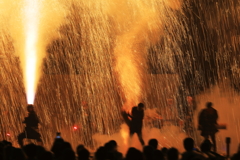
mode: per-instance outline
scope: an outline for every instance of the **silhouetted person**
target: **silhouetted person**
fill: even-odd
[[[151,146],[145,146],[143,149],[143,153],[145,157],[146,160],[153,160],[154,151],[155,151],[153,147]]]
[[[213,149],[216,153],[216,142],[215,135],[218,131],[217,127],[217,123],[218,115],[217,110],[216,110],[211,106],[214,105],[210,102],[207,102],[206,105],[207,108],[204,109],[200,112],[199,117],[199,128],[201,131],[201,136],[202,136],[206,139],[208,139],[210,135],[213,145]]]
[[[77,151],[81,150],[85,148],[85,146],[81,144],[77,146],[76,151],[79,152]]]
[[[239,145],[237,153],[234,154],[231,158],[231,160],[239,160],[240,158],[240,145]]]
[[[13,158],[11,159],[18,160],[26,160],[26,157],[23,151],[21,151],[23,150],[19,148],[15,148],[11,156]]]
[[[37,146],[34,144],[29,144],[25,146],[24,147],[23,149],[24,151],[27,156],[27,160],[35,160],[37,155]]]
[[[144,158],[143,153],[135,148],[131,147],[132,148],[129,148],[126,154],[125,160],[144,160]]]
[[[158,146],[158,141],[155,139],[150,139],[148,143],[148,145],[154,148],[154,150],[157,150]]]
[[[53,154],[51,152],[47,151],[45,151],[45,152],[41,154],[38,158],[38,160],[53,160]]]
[[[114,140],[109,141],[108,143],[106,143],[104,147],[105,147],[108,153],[108,159],[121,160],[123,159],[123,157],[122,153],[118,152],[117,147],[117,142]]]
[[[175,148],[170,148],[167,153],[167,159],[170,160],[178,160],[179,158],[179,153],[177,149]]]
[[[65,148],[67,149],[64,149],[62,154],[60,160],[76,160],[76,158],[75,154],[73,150],[69,148]]]
[[[167,158],[167,156],[168,148],[164,147],[161,149],[161,150],[163,154],[165,159]]]
[[[133,107],[132,110],[132,115],[129,115],[130,118],[131,116],[130,129],[130,138],[132,138],[133,134],[136,133],[142,146],[144,146],[144,142],[142,136],[142,130],[144,114],[144,105],[143,103],[139,103],[137,107]]]
[[[107,158],[107,151],[105,147],[99,147],[95,153],[95,159],[98,160],[106,160]]]
[[[18,136],[18,142],[21,147],[23,147],[23,139],[25,138],[38,140],[36,141],[40,144],[42,144],[42,141],[40,133],[38,132],[38,128],[39,120],[34,110],[34,109],[33,105],[28,105],[27,108],[28,113],[28,117],[25,117],[25,120],[22,122],[25,123],[26,127],[25,126],[24,132],[20,133]]]
[[[210,141],[208,140],[204,140],[204,141],[200,146],[201,152],[202,152],[208,156],[208,159],[212,160],[216,159],[216,156],[215,155],[211,153],[211,145],[212,145]]]
[[[164,160],[165,159],[164,156],[163,152],[160,150],[155,150],[153,154],[153,160]]]
[[[223,160],[226,158],[224,157],[219,154],[215,152],[211,151],[212,146],[212,142],[211,144],[210,140],[206,139],[207,140],[204,140],[200,146],[201,152],[202,152],[207,155],[210,160],[216,159],[219,160]]]
[[[185,138],[183,142],[184,147],[186,151],[182,154],[182,160],[187,160],[196,159],[194,158],[199,159],[205,159],[205,158],[201,153],[196,151],[196,149],[194,149],[194,140],[191,138]]]
[[[60,137],[58,137],[60,134],[61,133],[57,133],[57,136],[55,139],[51,148],[51,150],[54,154],[55,158],[58,159],[61,157],[62,152],[64,148],[64,140]]]
[[[90,156],[90,152],[82,145],[80,146],[78,146],[77,150],[78,160],[89,160]]]

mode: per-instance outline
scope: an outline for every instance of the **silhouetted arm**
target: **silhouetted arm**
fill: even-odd
[[[128,117],[133,118],[133,116],[129,114],[128,115],[127,113]]]
[[[202,110],[199,115],[198,124],[199,125],[201,126],[203,123],[204,116],[202,115],[204,115],[204,111]]]

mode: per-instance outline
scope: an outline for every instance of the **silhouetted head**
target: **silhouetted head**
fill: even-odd
[[[64,140],[61,138],[56,138],[51,149],[51,150],[57,158],[61,156],[61,153],[63,149],[64,145]]]
[[[231,160],[239,160],[240,158],[240,152],[238,152],[232,156]]]
[[[184,143],[184,147],[186,150],[187,151],[192,151],[194,147],[194,140],[191,138],[185,138],[183,142]]]
[[[30,103],[27,107],[27,111],[30,112],[34,111],[34,106],[31,104]]]
[[[85,149],[84,145],[81,144],[77,146],[76,151],[78,152],[80,150]]]
[[[138,107],[139,110],[143,110],[144,108],[144,104],[143,103],[139,103],[138,106]]]
[[[155,139],[150,139],[148,143],[149,146],[151,146],[156,150],[158,146],[158,141]]]
[[[130,147],[132,148],[129,148],[126,154],[126,156],[125,160],[144,160],[144,158],[142,152],[136,149],[136,148]]]
[[[105,160],[107,157],[107,151],[105,147],[99,147],[95,153],[95,159],[98,160]]]
[[[212,145],[210,141],[211,140],[205,139],[207,140],[204,140],[200,147],[201,151],[203,152],[207,152],[211,151],[211,147]]]
[[[112,144],[108,142],[107,143],[106,142],[104,146],[107,151],[112,151],[114,148],[113,144]]]
[[[2,142],[6,148],[6,146],[12,146],[12,143],[6,140],[3,140]]]
[[[167,154],[168,149],[165,147],[164,146],[161,150],[164,156],[168,155]]]
[[[110,140],[109,142],[113,147],[114,150],[118,149],[117,148],[117,142],[114,140]]]
[[[77,151],[78,159],[81,160],[89,160],[90,154],[90,152],[85,148],[83,148]]]
[[[213,103],[211,102],[207,102],[206,105],[207,108],[209,108],[213,106]]]
[[[175,148],[170,148],[167,153],[167,159],[170,160],[178,160],[179,158],[179,153],[177,149]]]

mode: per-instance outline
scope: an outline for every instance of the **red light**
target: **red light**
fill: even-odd
[[[10,133],[5,134],[8,136],[10,136]]]
[[[74,126],[73,129],[76,130],[79,128],[76,126]]]

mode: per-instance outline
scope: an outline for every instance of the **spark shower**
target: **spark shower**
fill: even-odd
[[[42,121],[41,132],[46,145],[50,145],[56,131],[61,131],[70,142],[78,144],[83,143],[90,146],[96,146],[100,145],[89,136],[98,133],[110,135],[119,131],[122,120],[120,114],[121,108],[129,110],[140,101],[144,102],[148,109],[154,109],[166,119],[170,119],[174,116],[168,111],[169,105],[175,110],[174,114],[184,120],[188,104],[186,96],[191,96],[198,102],[195,107],[199,107],[203,102],[199,95],[203,95],[211,88],[224,84],[224,93],[230,89],[232,97],[236,97],[239,90],[239,58],[238,54],[239,34],[239,1],[207,0],[200,1],[187,0],[183,1],[169,0],[123,0],[91,0],[87,1],[81,0],[66,1],[62,0],[23,0],[16,2],[12,0],[0,0],[0,16],[1,20],[0,37],[0,63],[1,95],[0,102],[1,126],[2,130],[1,137],[11,138],[14,143],[17,134],[21,132],[22,127],[20,123],[24,116],[26,103],[34,103]],[[154,122],[145,120],[145,126],[152,127]],[[73,130],[71,126],[78,126],[79,130]],[[7,132],[11,132],[12,137],[6,137]],[[173,141],[181,143],[177,136]],[[191,111],[196,112],[195,108],[190,106]],[[94,129],[89,129],[90,125]]]

